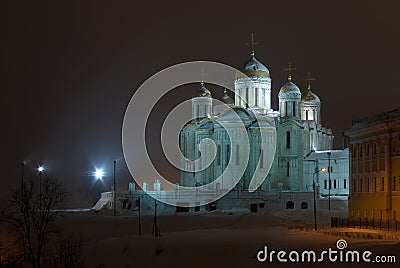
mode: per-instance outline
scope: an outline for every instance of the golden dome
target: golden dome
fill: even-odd
[[[228,95],[227,96],[227,91],[228,90],[224,89],[224,94],[221,99],[222,102],[228,105],[230,105],[234,104],[234,100]]]
[[[211,93],[208,89],[204,87],[204,82],[201,82],[201,88],[198,89],[195,94],[195,97],[211,97]]]
[[[281,88],[279,92],[280,93],[293,92],[297,92],[301,94],[301,92],[297,85],[295,84],[291,81],[291,77],[289,77],[288,81],[285,85],[284,84]]]
[[[320,100],[318,96],[314,93],[311,90],[310,86],[309,85],[306,93],[306,94],[302,96],[301,101],[304,102],[320,102]]]
[[[241,71],[243,73],[237,72],[236,75],[235,79],[238,79],[246,77],[270,77],[270,74],[269,69],[260,62],[252,55],[252,58],[247,62],[246,63]],[[245,74],[246,76],[242,75]]]

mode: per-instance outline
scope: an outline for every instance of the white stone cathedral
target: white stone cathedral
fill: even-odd
[[[271,169],[259,189],[263,190],[302,191],[310,191],[310,185],[313,179],[313,175],[308,175],[306,157],[316,151],[332,150],[333,138],[332,130],[321,125],[321,102],[318,96],[312,92],[310,81],[307,89],[302,92],[292,79],[291,73],[293,69],[289,66],[288,81],[280,88],[278,96],[279,102],[279,111],[274,111],[271,106],[271,87],[272,81],[269,69],[255,58],[254,50],[253,48],[250,60],[245,63],[241,72],[236,75],[234,83],[235,96],[234,100],[225,93],[221,100],[223,104],[213,105],[211,93],[203,83],[196,93],[192,100],[192,114],[194,119],[181,130],[180,137],[180,144],[183,155],[192,160],[198,159],[201,154],[208,154],[208,150],[199,150],[200,141],[205,138],[211,139],[215,142],[217,150],[215,159],[208,167],[199,172],[182,171],[180,176],[181,186],[195,186],[204,185],[216,179],[226,168],[231,158],[235,164],[243,164],[239,147],[241,135],[248,135],[250,143],[250,155],[246,170],[237,187],[247,190],[258,160],[261,168],[266,160],[260,145],[259,132],[260,125],[256,118],[260,119],[276,129],[276,150]],[[236,123],[244,124],[247,133],[239,133],[230,139],[226,134],[226,130],[218,123],[223,121],[235,130]],[[242,122],[238,122],[232,114],[234,112],[239,116]],[[231,146],[236,146],[236,151],[231,150]]]

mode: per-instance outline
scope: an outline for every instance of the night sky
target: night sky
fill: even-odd
[[[310,70],[317,80],[311,85],[322,101],[322,120],[324,125],[334,130],[336,148],[342,148],[342,132],[351,125],[351,120],[400,107],[400,55],[399,1],[267,1],[51,1],[38,3],[15,1],[4,1],[0,10],[1,30],[0,74],[1,92],[1,156],[0,199],[4,199],[11,186],[20,179],[20,161],[25,161],[30,171],[43,161],[48,174],[61,180],[70,194],[68,206],[87,206],[92,204],[92,172],[96,166],[111,172],[113,159],[118,159],[118,189],[125,189],[130,178],[122,156],[121,129],[125,109],[136,88],[151,75],[173,64],[194,60],[208,60],[220,62],[239,68],[250,58],[250,50],[246,45],[252,32],[259,44],[256,48],[256,57],[271,71],[273,108],[277,110],[277,93],[287,77],[283,70],[290,60],[295,67],[294,82],[303,90],[307,89],[304,79]],[[191,96],[197,86],[179,90],[166,99],[160,109]],[[155,114],[152,138],[157,139],[157,123],[162,119]],[[109,186],[112,177],[110,172],[104,183]],[[222,92],[220,88],[213,92],[215,97],[221,96]]]

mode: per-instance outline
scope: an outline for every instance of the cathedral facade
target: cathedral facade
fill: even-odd
[[[180,184],[184,186],[196,186],[208,184],[223,174],[230,162],[229,172],[238,172],[234,169],[245,165],[245,172],[236,187],[245,190],[249,189],[250,184],[258,163],[260,169],[271,167],[261,185],[257,185],[257,189],[269,191],[310,191],[314,176],[308,174],[305,170],[307,164],[305,158],[313,152],[331,150],[333,145],[333,135],[331,129],[324,127],[321,123],[321,100],[311,89],[310,81],[307,89],[302,92],[292,79],[290,65],[287,81],[281,86],[278,96],[279,109],[275,111],[271,106],[272,93],[271,89],[272,81],[269,69],[256,59],[253,49],[250,59],[237,74],[234,81],[234,98],[229,97],[226,92],[217,104],[213,103],[212,94],[203,83],[192,98],[192,115],[194,119],[183,127],[180,134],[180,145],[183,156],[194,161],[203,155],[203,159],[214,159],[207,167],[201,167],[202,162],[192,166],[185,166],[186,171],[181,171],[180,178]],[[242,157],[244,151],[241,147],[247,135],[250,146],[248,161],[246,157]],[[216,153],[207,145],[200,149],[202,139],[210,139],[215,143]],[[276,149],[273,159],[267,159],[269,155],[263,152],[271,149],[271,145],[276,143]],[[265,139],[260,139],[261,127],[266,127],[268,130]],[[229,180],[229,174],[224,174],[225,180]],[[221,184],[216,186],[224,188],[224,179]],[[229,128],[232,135],[227,135],[227,128]],[[188,165],[183,160],[181,165]]]

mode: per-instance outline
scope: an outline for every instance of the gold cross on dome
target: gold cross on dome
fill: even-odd
[[[254,39],[254,33],[251,33],[251,39],[250,43],[246,43],[246,45],[250,46],[251,50],[251,56],[254,56],[255,54],[255,45],[259,44],[257,43],[259,42],[255,42]]]
[[[311,88],[311,81],[315,81],[316,79],[312,77],[311,78],[311,74],[312,73],[308,72],[308,78],[303,79],[304,81],[308,81],[308,90],[312,89]]]
[[[291,81],[292,77],[291,72],[296,70],[296,68],[291,66],[291,62],[289,60],[288,66],[289,67],[282,70],[289,72],[288,73],[288,81]]]

